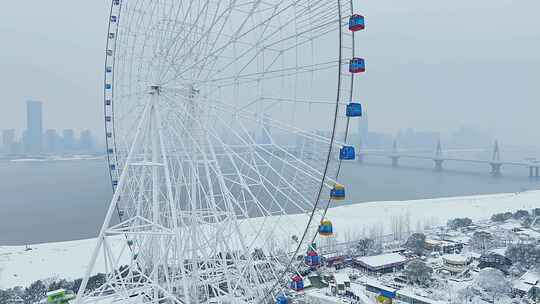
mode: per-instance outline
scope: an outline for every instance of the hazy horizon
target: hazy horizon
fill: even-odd
[[[369,116],[370,130],[394,134],[400,129],[413,128],[417,130],[450,133],[465,125],[487,132],[508,145],[538,145],[540,135],[533,132],[539,109],[540,89],[535,82],[540,65],[540,60],[537,55],[540,51],[540,21],[536,16],[540,3],[530,0],[519,1],[501,0],[457,1],[442,3],[423,0],[404,1],[390,0],[386,1],[360,1],[356,4],[366,17],[367,30],[359,36],[357,53],[366,58],[368,72],[358,82]],[[103,65],[109,1],[75,2],[62,0],[53,2],[31,1],[5,3],[1,13],[0,34],[10,45],[2,50],[0,78],[4,86],[1,98],[0,129],[25,129],[25,101],[29,99],[43,101],[44,129],[90,129],[99,140],[103,133],[103,114],[102,99]]]

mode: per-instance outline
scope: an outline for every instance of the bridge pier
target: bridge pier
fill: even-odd
[[[496,162],[492,162],[490,163],[491,169],[491,175],[495,177],[499,177],[503,174],[501,174],[501,169],[502,163]]]
[[[539,172],[539,166],[529,166],[529,178],[538,178],[540,177]]]
[[[395,156],[391,156],[392,163],[392,167],[399,167],[399,158],[401,157],[397,156],[393,155]]]
[[[435,163],[435,165],[434,170],[438,172],[443,171],[443,164],[444,160],[442,159],[433,159]]]

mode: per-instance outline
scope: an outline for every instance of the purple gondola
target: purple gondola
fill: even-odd
[[[363,58],[362,58],[355,57],[351,59],[349,65],[349,72],[352,73],[361,73],[365,72],[365,62]]]
[[[353,32],[359,31],[365,29],[365,21],[363,16],[358,14],[353,14],[349,19],[349,30]]]

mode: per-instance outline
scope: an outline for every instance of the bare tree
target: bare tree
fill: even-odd
[[[510,285],[503,273],[499,270],[494,268],[485,268],[480,271],[478,276],[475,281],[475,285],[485,292],[488,296],[492,298],[494,304],[497,298],[498,299],[510,292]]]

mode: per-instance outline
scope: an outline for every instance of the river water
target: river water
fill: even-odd
[[[103,159],[85,160],[27,162],[0,161],[0,245],[17,245],[31,243],[70,240],[92,237],[96,235],[104,217],[111,194],[111,190],[106,161]],[[504,177],[494,178],[489,175],[489,167],[486,163],[477,165],[453,163],[444,164],[449,169],[444,172],[434,172],[432,160],[401,160],[401,168],[391,168],[389,159],[372,157],[363,164],[355,162],[345,164],[342,172],[350,200],[356,203],[371,201],[402,200],[522,191],[526,189],[540,189],[540,181],[529,180],[527,168],[503,168]]]

